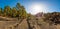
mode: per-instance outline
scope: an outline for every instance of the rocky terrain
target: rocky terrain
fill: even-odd
[[[55,22],[54,23],[52,23],[53,21],[51,23],[49,23],[49,19],[48,19],[49,17],[47,17],[48,15],[46,16],[48,20],[47,20],[47,22],[43,20],[45,17],[43,16],[39,18],[36,18],[36,17],[31,17],[32,18],[28,17],[27,19],[20,19],[18,20],[18,18],[8,18],[8,17],[2,17],[0,16],[0,29],[60,29],[60,24],[58,24],[56,25],[54,24]],[[54,20],[52,16],[52,19]],[[52,13],[53,14],[53,13]],[[55,14],[55,13],[54,14]],[[50,14],[51,15],[51,14]],[[57,15],[58,15],[58,14]],[[52,15],[53,16],[53,15]],[[59,17],[58,18],[59,18]],[[57,21],[56,22],[57,22]]]

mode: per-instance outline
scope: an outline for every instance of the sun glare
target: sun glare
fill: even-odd
[[[31,7],[31,13],[34,14],[35,14],[39,12],[44,12],[45,10],[45,5],[41,4],[33,4]]]

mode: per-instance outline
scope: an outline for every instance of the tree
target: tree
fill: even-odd
[[[0,8],[0,15],[2,15],[2,8]]]
[[[3,16],[7,16],[12,17],[10,16],[15,17],[20,17],[18,18],[23,19],[27,17],[27,13],[24,7],[25,6],[20,5],[20,3],[17,3],[16,7],[13,7],[11,10],[10,6],[5,6],[3,12]],[[0,9],[0,13],[2,13],[2,9]]]
[[[21,10],[21,6],[20,3],[17,3],[16,7],[17,9],[17,15],[20,19],[21,18],[21,14],[22,14]]]
[[[20,3],[19,4],[18,2],[16,6],[18,10],[22,8],[21,7]]]
[[[11,8],[9,7],[11,6],[5,6],[4,9],[4,15],[6,16],[10,15]]]
[[[12,17],[16,17],[17,13],[17,11],[15,7],[13,7],[12,10]]]
[[[18,4],[16,6],[19,13],[19,17],[23,19],[27,17],[27,14],[25,9],[24,6],[21,6],[20,3],[16,3]]]
[[[24,18],[28,17],[27,16],[27,13],[24,7],[25,6],[21,6],[22,11],[21,9],[22,13],[21,17],[22,16]]]

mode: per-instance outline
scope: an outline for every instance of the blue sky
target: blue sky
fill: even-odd
[[[38,4],[43,4],[43,6],[42,7],[45,6],[46,7],[44,11],[46,11],[46,12],[60,12],[60,0],[0,0],[0,7],[4,8],[4,6],[9,5],[10,7],[15,7],[16,5],[19,2],[20,4],[23,5],[28,13],[32,13],[33,14],[34,13],[35,15],[36,11],[33,10],[30,8],[31,5],[33,7],[34,3],[36,3],[37,4],[38,3]],[[43,8],[44,9],[44,8]],[[35,13],[34,12],[35,12]],[[37,12],[38,13],[38,12]]]

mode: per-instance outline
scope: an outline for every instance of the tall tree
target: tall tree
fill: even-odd
[[[20,3],[19,4],[18,2],[16,6],[18,10],[22,8],[21,7]]]
[[[22,18],[26,18],[27,17],[27,13],[24,7],[25,6],[21,6],[22,16],[21,14]]]
[[[20,3],[16,3],[18,4],[16,6],[19,12],[19,14],[20,18],[24,18],[23,19],[27,17],[26,15],[27,15],[26,11],[24,7],[25,6],[21,6]]]
[[[11,10],[10,6],[5,6],[4,9],[4,14],[5,16],[10,15],[10,8]]]
[[[2,15],[2,8],[0,8],[0,15]]]
[[[16,17],[17,13],[17,11],[15,7],[13,7],[12,10],[12,16],[15,17]]]

